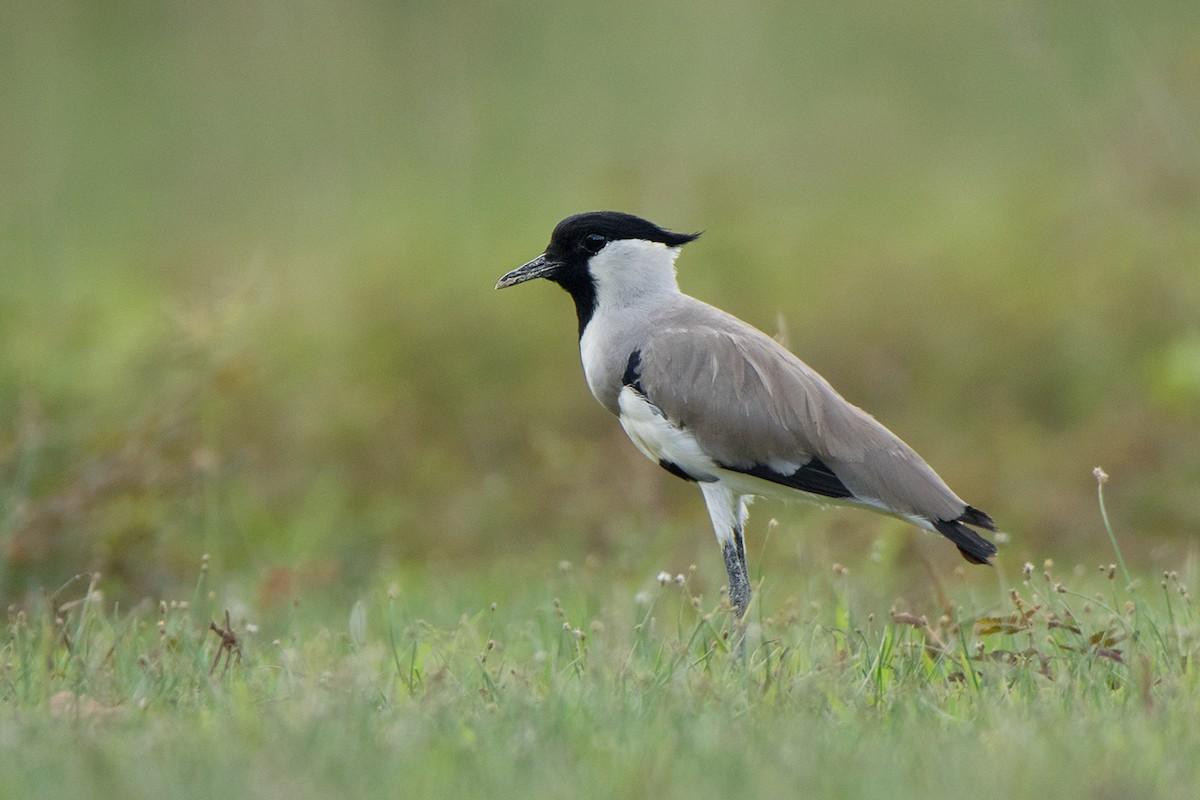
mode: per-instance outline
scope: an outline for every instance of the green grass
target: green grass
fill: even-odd
[[[871,596],[877,589],[843,566],[786,577],[804,590],[793,595],[774,577],[764,581],[744,632],[733,626],[725,598],[695,591],[696,570],[632,580],[598,558],[582,566],[516,565],[438,587],[399,581],[344,606],[304,592],[290,606],[266,611],[251,607],[232,615],[242,657],[223,652],[208,625],[231,599],[205,565],[189,599],[124,611],[112,607],[86,575],[20,611],[12,608],[0,646],[1,796],[290,796],[624,796],[721,797],[798,791],[810,796],[1001,797],[1037,793],[1064,797],[1179,796],[1198,781],[1193,726],[1200,700],[1196,669],[1200,624],[1188,594],[1196,575],[1170,572],[1125,587],[1114,565],[1059,573],[1053,564],[1027,565],[1013,589],[949,579],[882,613]]]

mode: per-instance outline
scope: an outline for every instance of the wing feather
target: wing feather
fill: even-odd
[[[915,451],[864,411],[848,402],[822,377],[771,338],[738,319],[702,302],[684,297],[688,301],[668,310],[640,349],[640,382],[648,398],[672,421],[689,431],[714,460],[725,467],[750,474],[780,464],[804,465],[817,458],[856,499],[902,515],[914,515],[935,521],[958,519],[967,508]]]

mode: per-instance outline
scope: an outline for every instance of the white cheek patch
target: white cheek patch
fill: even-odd
[[[622,307],[636,302],[645,297],[677,292],[674,263],[680,248],[671,248],[662,243],[636,239],[609,242],[602,251],[590,259],[588,268],[595,284],[599,306]]]
[[[626,386],[618,394],[619,420],[625,432],[642,453],[656,463],[665,462],[677,467],[689,476],[700,481],[717,480],[716,465],[704,452],[695,438],[688,432],[671,423],[662,412],[632,387]]]

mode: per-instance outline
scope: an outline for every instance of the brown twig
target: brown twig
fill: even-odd
[[[225,629],[220,628],[215,621],[210,623],[210,629],[222,638],[210,668],[210,675],[214,673],[223,653],[225,656],[225,664],[222,675],[228,670],[231,660],[236,655],[236,663],[240,664],[242,660],[242,649],[240,639],[233,631],[230,616],[230,612],[225,610]]]

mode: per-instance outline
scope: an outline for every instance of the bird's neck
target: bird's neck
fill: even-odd
[[[597,306],[597,296],[595,283],[585,270],[570,272],[559,276],[554,279],[560,286],[570,294],[575,306],[578,322],[578,334],[581,339],[585,331],[594,316]]]
[[[680,293],[673,265],[680,250],[657,242],[638,240],[624,240],[611,243],[589,261],[587,269],[561,276],[558,281],[575,302],[580,338],[595,318],[602,317],[610,323],[629,314],[644,316],[648,311],[669,301]]]
[[[628,309],[644,309],[664,302],[679,293],[675,270],[675,260],[679,253],[679,248],[673,248],[657,242],[638,240],[626,240],[611,243],[601,252],[590,260],[588,267],[594,288],[596,306],[606,312],[620,313]]]

